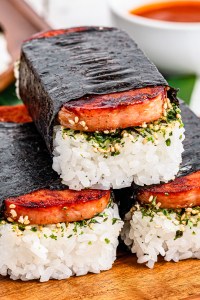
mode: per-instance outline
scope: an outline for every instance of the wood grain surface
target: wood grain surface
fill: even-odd
[[[148,300],[154,299],[175,300],[177,299],[192,300],[200,299],[200,261],[196,260],[192,260],[182,261],[178,263],[160,261],[153,270],[149,269],[143,265],[136,264],[136,257],[125,251],[121,251],[118,255],[118,258],[111,270],[103,272],[99,274],[89,274],[85,276],[77,277],[72,277],[66,280],[58,281],[52,280],[45,283],[41,283],[34,281],[25,282],[17,281],[13,281],[7,278],[0,277],[0,300],[40,300],[50,300],[54,299],[59,300],[65,300],[69,299],[76,300],[107,300],[121,299]]]

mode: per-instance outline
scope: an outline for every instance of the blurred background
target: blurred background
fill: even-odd
[[[21,42],[28,37],[38,31],[43,31],[52,28],[62,28],[86,25],[107,26],[116,26],[121,28],[128,32],[135,39],[145,52],[154,62],[166,78],[171,86],[175,87],[180,89],[179,96],[187,103],[196,114],[200,116],[200,84],[198,68],[198,63],[200,68],[200,63],[196,58],[200,46],[196,44],[196,36],[193,37],[193,29],[198,35],[200,44],[200,21],[189,24],[153,20],[149,20],[136,16],[130,14],[130,9],[137,5],[143,5],[150,2],[160,2],[162,1],[136,0],[31,0],[0,0],[0,105],[13,105],[20,102],[15,95],[15,91],[13,71],[13,62],[19,58],[20,48]],[[191,49],[185,46],[192,43]],[[182,40],[180,40],[182,34]]]

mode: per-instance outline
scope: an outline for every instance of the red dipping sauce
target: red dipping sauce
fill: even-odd
[[[200,22],[200,1],[171,1],[169,2],[162,2],[154,3],[142,6],[139,7],[130,11],[131,14],[151,19],[154,19],[163,21],[176,22]]]

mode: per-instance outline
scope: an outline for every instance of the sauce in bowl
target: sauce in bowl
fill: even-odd
[[[147,18],[171,22],[200,22],[200,1],[170,1],[168,2],[159,2],[146,5],[142,6],[139,7],[130,11],[131,14]]]

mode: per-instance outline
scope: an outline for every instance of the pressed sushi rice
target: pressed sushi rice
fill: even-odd
[[[146,185],[157,184],[161,182],[167,182],[173,179],[178,172],[180,164],[182,160],[182,152],[184,151],[182,142],[184,138],[184,129],[179,119],[169,123],[161,123],[160,127],[155,124],[156,131],[149,132],[149,125],[144,124],[147,128],[140,127],[136,129],[122,130],[118,136],[113,133],[103,133],[103,138],[99,133],[92,135],[82,132],[78,132],[58,126],[54,126],[54,148],[53,169],[59,174],[64,184],[68,185],[70,189],[80,190],[84,188],[107,189],[111,188],[118,189],[130,186],[133,181],[138,185]]]
[[[0,274],[4,276],[9,275],[11,279],[15,280],[20,279],[24,281],[38,279],[42,282],[51,279],[65,279],[73,275],[84,275],[89,272],[98,273],[101,271],[110,269],[116,258],[116,251],[118,243],[118,237],[123,224],[118,213],[118,209],[116,204],[110,204],[102,213],[89,220],[67,224],[63,223],[54,225],[38,226],[37,225],[27,226],[9,223],[1,220],[0,229]]]
[[[175,210],[152,208],[147,209],[143,206],[137,204],[125,217],[125,223],[121,233],[121,237],[124,242],[130,249],[132,253],[136,254],[138,263],[145,263],[149,268],[153,268],[155,263],[157,262],[160,254],[166,261],[172,261],[177,262],[184,259],[195,258],[200,259],[200,207]]]

